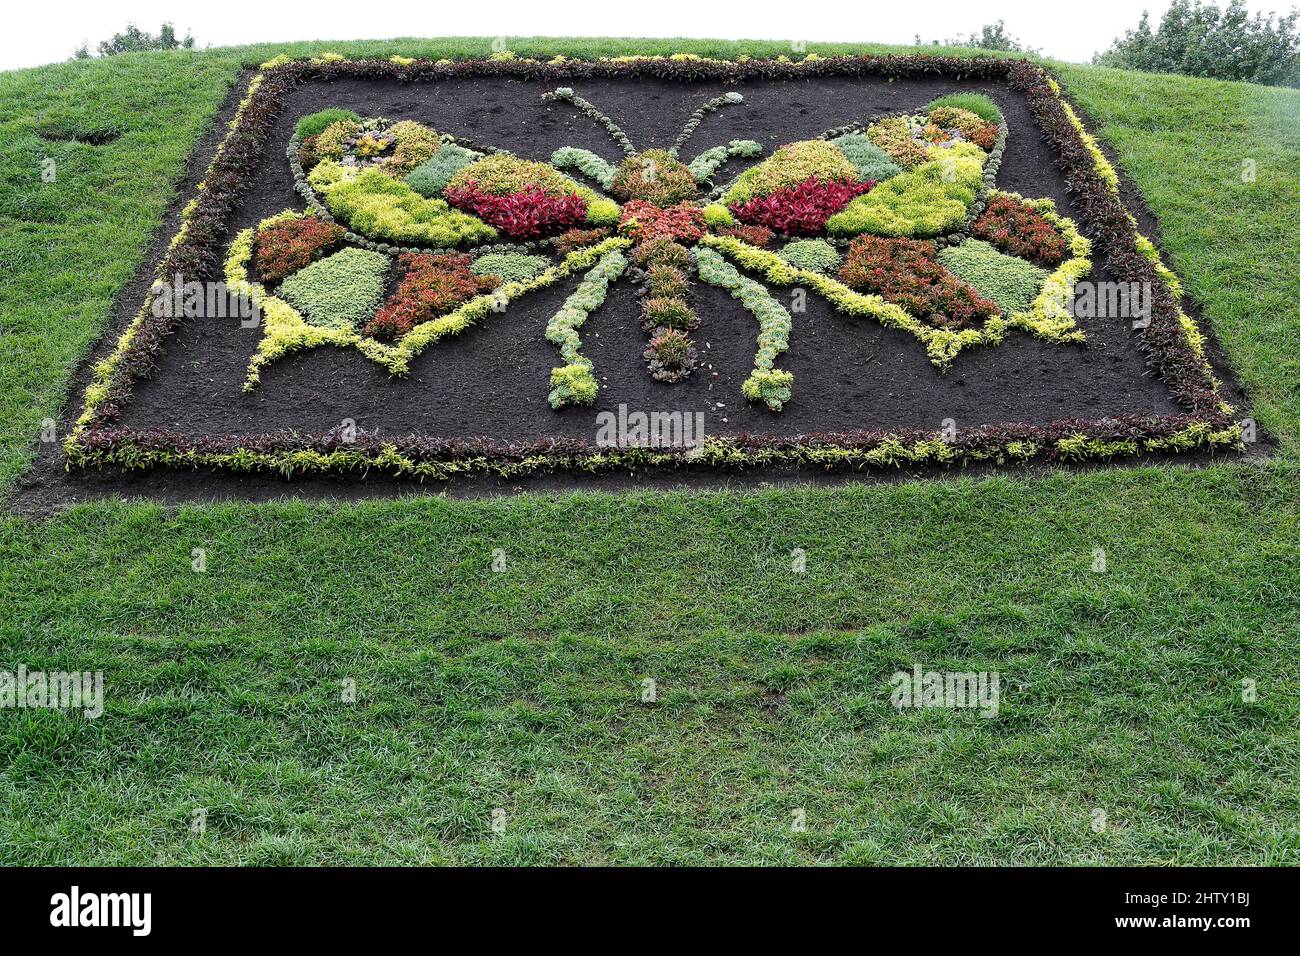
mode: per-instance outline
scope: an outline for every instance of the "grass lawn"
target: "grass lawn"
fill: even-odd
[[[1300,92],[1059,65],[1067,91],[1085,108],[1163,223],[1165,251],[1222,341],[1278,451],[1272,461],[741,494],[532,495],[485,501],[412,500],[353,505],[83,506],[43,521],[0,516],[0,670],[103,670],[107,707],[98,721],[56,712],[0,710],[0,863],[875,863],[1094,863],[1295,864],[1300,858],[1300,397],[1300,275]],[[0,75],[0,489],[19,478],[43,418],[58,416],[71,371],[102,332],[113,297],[139,264],[184,159],[241,70],[282,51],[483,56],[488,40],[408,40],[130,55]],[[892,709],[889,675],[913,669],[1001,672],[1001,712]],[[788,52],[776,43],[511,41],[517,53]],[[38,131],[121,134],[101,146],[39,138]],[[792,549],[807,551],[807,573],[791,573]],[[56,159],[57,181],[41,183],[43,158]],[[203,808],[207,831],[191,833],[192,812]],[[1256,181],[1242,183],[1243,160],[1255,160]],[[192,570],[193,548],[205,550],[206,571]]]

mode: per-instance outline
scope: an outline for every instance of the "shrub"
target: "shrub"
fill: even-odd
[[[664,206],[682,202],[695,196],[698,186],[694,176],[686,166],[665,151],[653,149],[625,158],[607,189],[611,194],[623,200],[641,200]]]
[[[448,186],[444,194],[451,205],[473,212],[479,218],[513,238],[532,239],[566,229],[586,219],[586,201],[576,195],[553,195],[546,192],[542,186],[531,185],[506,195],[494,194],[481,189],[475,179],[462,186]]]
[[[675,382],[687,377],[698,361],[698,353],[685,334],[674,329],[665,329],[653,337],[643,355],[647,362],[652,376],[656,381]]]
[[[641,241],[662,237],[693,243],[706,234],[707,226],[703,210],[695,205],[684,203],[664,208],[640,199],[633,199],[623,207],[620,230],[636,240]]]
[[[988,242],[1004,252],[1047,266],[1055,266],[1062,262],[1066,254],[1066,243],[1063,236],[1036,209],[1010,196],[998,195],[990,198],[982,215],[977,219],[972,228],[972,235]]]
[[[806,183],[811,177],[823,182],[853,182],[856,178],[856,169],[840,149],[831,143],[823,140],[810,140],[792,143],[780,147],[765,161],[741,173],[724,197],[723,203],[733,211],[736,205]]]
[[[548,395],[548,402],[554,410],[569,405],[593,403],[598,393],[598,384],[591,368],[584,364],[574,364],[553,368],[550,377],[550,391]]]
[[[526,281],[540,274],[550,267],[550,263],[545,257],[514,252],[490,253],[480,256],[473,261],[471,269],[477,276],[496,275],[504,282]]]
[[[925,109],[928,114],[939,107],[952,107],[972,112],[984,120],[998,126],[1002,120],[1002,114],[1000,109],[994,101],[985,95],[976,93],[956,93],[940,97],[930,102]]]
[[[695,328],[699,323],[699,318],[682,297],[653,297],[642,301],[643,316],[642,327],[644,331],[651,332],[663,328],[685,331]]]
[[[1129,30],[1106,51],[1095,56],[1093,62],[1122,69],[1179,74],[1293,87],[1300,86],[1300,34],[1295,30],[1299,14],[1295,9],[1274,21],[1274,14],[1251,16],[1242,0],[1231,0],[1223,10],[1214,4],[1174,0],[1153,32],[1145,11],[1136,30]]]
[[[761,248],[766,247],[771,241],[774,235],[773,230],[765,226],[750,224],[743,224],[720,230],[720,235],[731,236],[749,244]]]
[[[1028,310],[1048,277],[1048,271],[1022,259],[1003,254],[989,244],[979,239],[969,239],[959,245],[945,248],[937,254],[936,260],[983,297],[995,303],[1006,316]]]
[[[309,171],[321,160],[317,148],[317,144],[319,140],[319,134],[305,138],[302,142],[299,149],[299,160],[304,170]]]
[[[256,249],[255,268],[262,283],[274,283],[303,268],[332,250],[343,241],[345,230],[336,224],[329,223],[312,216],[283,219],[258,230],[255,239]]]
[[[1000,131],[997,125],[986,121],[972,111],[950,106],[941,106],[933,109],[929,114],[931,123],[942,129],[953,130],[985,151],[991,151],[995,146]]]
[[[690,264],[690,255],[686,248],[668,238],[656,238],[638,244],[633,248],[632,259],[644,269],[656,265],[663,265],[685,270]]]
[[[359,171],[356,167],[346,166],[333,159],[319,158],[317,162],[307,175],[307,180],[312,189],[319,193],[324,194],[340,183],[355,178]]]
[[[841,282],[857,291],[873,293],[905,309],[915,317],[933,326],[961,328],[1000,314],[997,305],[982,298],[970,287],[962,283],[936,260],[934,243],[907,239],[860,236],[852,242],[839,276]]]
[[[330,108],[302,117],[298,122],[295,129],[297,137],[301,140],[323,133],[331,124],[342,121],[349,121],[356,124],[360,123],[361,117],[352,111],[338,108]]]
[[[620,220],[621,211],[618,203],[612,200],[593,195],[587,201],[587,222],[594,226],[613,226]]]
[[[597,228],[593,229],[570,229],[554,238],[554,248],[559,255],[566,256],[577,249],[599,242],[611,235],[611,230],[607,228]]]
[[[915,169],[930,161],[930,155],[925,146],[913,137],[911,124],[907,118],[895,116],[883,119],[871,125],[866,134],[870,141],[886,152],[896,165],[905,170]]]
[[[902,170],[893,162],[885,151],[875,144],[864,134],[855,133],[837,137],[830,141],[839,148],[856,170],[858,180],[869,180],[879,183],[898,175]]]
[[[377,169],[369,169],[332,186],[325,195],[325,203],[334,215],[350,224],[353,230],[373,238],[401,243],[445,247],[477,243],[495,238],[496,231],[478,219],[452,209],[442,200],[424,198],[400,180],[396,180]]]
[[[510,154],[500,153],[482,157],[469,166],[459,170],[449,180],[449,187],[462,188],[472,183],[478,191],[497,196],[507,196],[535,186],[548,196],[559,197],[581,194],[578,184],[546,164],[521,158]]]
[[[767,370],[754,370],[742,384],[741,392],[748,401],[762,401],[771,411],[780,411],[791,398],[793,381],[793,374],[787,370],[771,369]]]
[[[983,168],[981,162],[953,151],[955,155],[926,163],[912,171],[895,177],[855,200],[842,212],[830,218],[826,226],[833,235],[854,235],[865,232],[885,236],[924,238],[936,236],[961,226],[983,183]]]
[[[366,327],[366,334],[381,340],[401,339],[415,327],[453,309],[473,297],[496,287],[501,282],[496,275],[476,275],[471,270],[469,256],[456,254],[440,255],[407,253],[398,258],[403,275],[397,289]]]
[[[743,222],[761,225],[783,233],[815,235],[823,230],[829,218],[844,208],[854,197],[867,192],[874,186],[874,182],[859,183],[852,179],[824,181],[814,175],[798,184],[780,189],[766,196],[759,196],[731,207],[733,214]]]
[[[121,53],[148,50],[171,50],[179,48],[193,49],[195,44],[193,36],[188,32],[183,40],[177,40],[174,25],[169,21],[164,21],[161,25],[159,34],[155,36],[129,22],[124,31],[113,34],[109,40],[101,41],[97,46],[98,55],[102,57],[114,56]],[[90,57],[89,44],[84,43],[75,50],[74,56],[78,59],[86,59]]]
[[[337,160],[342,159],[347,142],[361,130],[361,126],[358,120],[346,118],[331,123],[320,132],[316,145],[316,150],[319,157]]]
[[[374,131],[364,131],[350,142],[345,148],[345,154],[350,153],[354,158],[363,159],[372,159],[380,154],[394,147],[396,143],[396,138],[384,132]]]
[[[422,196],[429,198],[440,196],[453,175],[479,158],[479,154],[453,143],[443,145],[432,157],[415,167],[406,177],[407,184]]]
[[[1018,39],[1006,32],[1005,21],[1000,19],[996,23],[983,25],[979,33],[973,32],[964,37],[951,38],[941,41],[936,39],[932,41],[932,45],[965,46],[1000,51],[1039,53],[1038,49],[1023,45]],[[922,41],[918,33],[915,37],[916,45],[921,45]]]
[[[786,245],[779,254],[785,260],[796,267],[818,272],[827,272],[840,264],[841,258],[836,249],[829,243],[823,240],[814,239],[794,241]]]
[[[443,144],[435,132],[423,124],[412,121],[398,121],[389,130],[396,139],[396,145],[393,154],[385,163],[386,171],[395,176],[404,176],[429,160],[440,151]]]
[[[678,269],[671,266],[659,265],[653,265],[647,271],[647,283],[650,298],[681,298],[685,296],[689,288],[689,282],[685,273]]]
[[[372,313],[382,297],[390,259],[378,253],[354,248],[346,248],[308,266],[285,280],[280,289],[280,296],[302,312],[314,324],[329,328],[353,328]]]
[[[735,221],[730,211],[724,206],[718,203],[712,203],[704,207],[705,220],[708,226],[713,229],[718,229],[734,225]]]

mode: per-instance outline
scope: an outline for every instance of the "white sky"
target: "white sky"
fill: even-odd
[[[172,19],[180,36],[191,30],[200,46],[315,39],[377,39],[405,36],[613,36],[650,37],[685,36],[710,38],[909,43],[917,32],[926,40],[964,35],[1003,18],[1011,35],[1057,59],[1084,62],[1137,22],[1144,7],[1157,22],[1170,0],[1089,0],[1085,4],[1036,0],[908,0],[903,3],[855,0],[721,0],[495,0],[464,3],[449,0],[285,3],[274,0],[220,0],[200,6],[161,0],[21,2],[6,3],[4,31],[0,31],[0,70],[65,60],[83,40],[94,46],[131,22],[154,34],[163,20]],[[1284,9],[1294,0],[1246,0],[1250,10]]]

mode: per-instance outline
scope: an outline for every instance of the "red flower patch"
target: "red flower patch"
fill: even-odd
[[[399,257],[399,266],[404,273],[397,289],[366,327],[365,334],[384,341],[399,340],[418,325],[452,309],[480,293],[491,290],[500,284],[500,279],[494,275],[477,276],[470,269],[471,257],[457,254],[438,255],[407,253]]]
[[[447,188],[443,194],[451,205],[474,214],[487,223],[513,238],[530,239],[565,230],[586,220],[587,202],[579,195],[550,195],[541,186],[531,185],[518,191],[504,195],[495,195],[480,189],[474,180],[469,180],[464,186]]]
[[[876,294],[934,326],[960,328],[1000,314],[996,304],[981,297],[968,285],[962,282],[934,259],[935,247],[931,242],[897,238],[885,238],[863,235],[852,241],[840,274],[840,280],[853,289]]]
[[[698,241],[707,231],[703,209],[690,204],[683,203],[667,207],[660,207],[644,200],[632,199],[624,206],[620,222],[620,230],[637,241],[663,238],[691,243]]]
[[[302,269],[341,243],[346,231],[336,224],[310,216],[298,219],[287,219],[259,230],[255,237],[255,265],[258,276],[264,284],[276,282]]]
[[[765,226],[757,225],[740,225],[720,229],[720,235],[730,236],[757,247],[764,248],[770,243],[774,235],[773,231]]]
[[[554,248],[559,255],[566,256],[576,250],[598,242],[610,236],[612,230],[602,227],[591,229],[571,229],[560,234],[554,239]]]
[[[1060,233],[1038,212],[1030,206],[1008,196],[995,196],[988,201],[985,211],[974,224],[972,233],[975,237],[988,242],[1003,252],[1033,261],[1041,265],[1052,266],[1059,265],[1066,255],[1066,243]]]
[[[732,213],[743,222],[765,226],[776,231],[792,235],[814,235],[821,232],[830,216],[840,211],[856,196],[869,191],[875,185],[874,181],[858,182],[850,180],[824,180],[816,176],[812,176],[799,184],[781,189],[765,197],[757,197],[730,207]]]

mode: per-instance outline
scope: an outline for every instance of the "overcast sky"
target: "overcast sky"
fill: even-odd
[[[202,47],[310,39],[370,39],[412,36],[546,35],[659,37],[682,36],[734,39],[767,39],[909,43],[917,32],[926,40],[964,35],[1001,17],[1012,34],[1051,57],[1084,62],[1137,22],[1143,9],[1149,9],[1157,20],[1170,0],[1089,0],[1085,3],[1008,0],[984,3],[973,0],[910,0],[900,3],[841,0],[740,0],[503,0],[463,3],[443,0],[324,3],[290,3],[273,0],[223,0],[201,6],[149,0],[35,2],[22,0],[5,5],[5,27],[0,33],[0,69],[30,66],[66,59],[83,40],[93,47],[131,22],[153,33],[163,20],[173,20],[181,36],[189,29]],[[1251,10],[1285,9],[1292,0],[1247,0]]]

